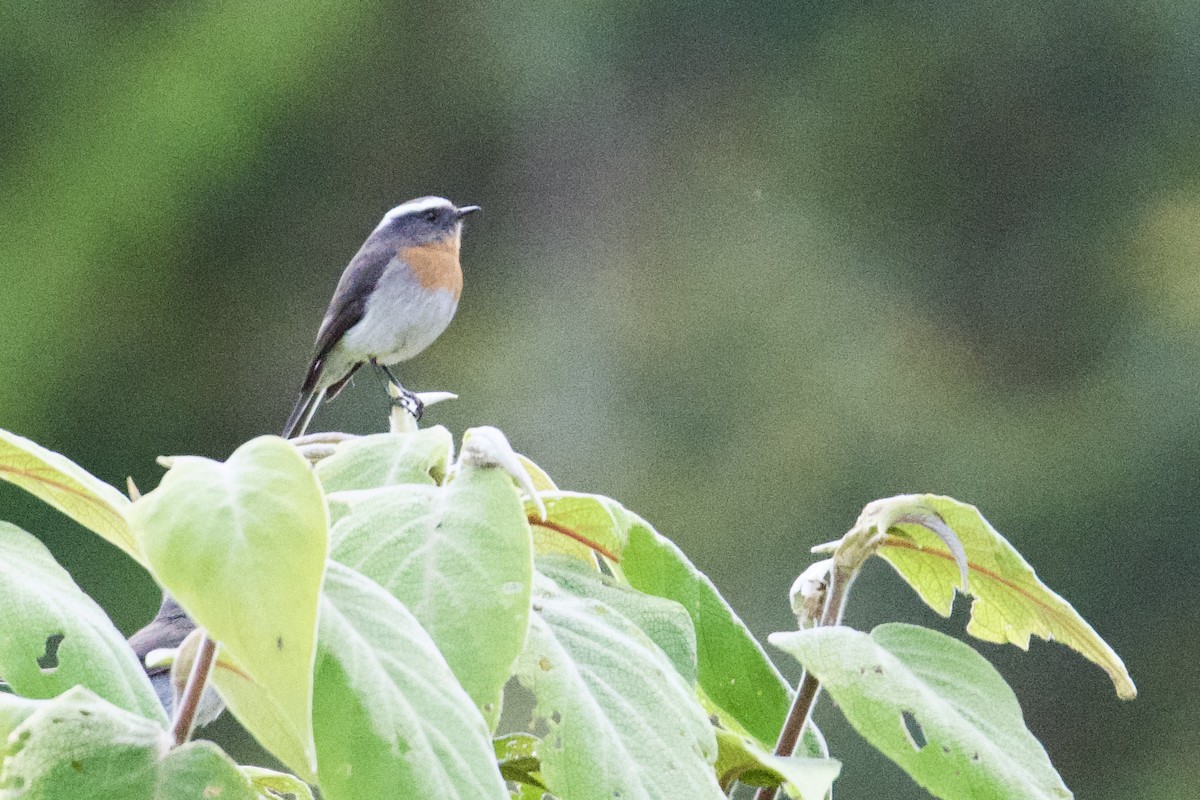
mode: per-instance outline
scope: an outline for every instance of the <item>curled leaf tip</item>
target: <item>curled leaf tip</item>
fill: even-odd
[[[959,538],[936,511],[926,510],[922,512],[902,515],[895,519],[892,524],[912,523],[920,525],[930,530],[946,545],[959,569],[960,577],[960,587],[963,592],[968,592],[969,572],[969,567],[965,550]]]
[[[969,564],[965,550],[958,536],[937,511],[922,501],[922,495],[900,495],[875,501],[866,506],[860,516],[858,524],[874,527],[880,536],[885,536],[893,526],[904,524],[915,524],[926,528],[936,535],[947,547],[959,570],[960,587],[963,592],[968,592]]]
[[[492,426],[480,426],[469,430],[464,434],[460,464],[478,467],[494,467],[502,469],[512,477],[538,509],[540,519],[545,521],[547,517],[547,510],[530,474],[511,446],[503,432]]]

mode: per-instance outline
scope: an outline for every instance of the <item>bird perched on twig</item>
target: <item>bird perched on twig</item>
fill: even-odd
[[[410,404],[414,416],[420,417],[421,404],[414,394],[403,389],[388,368],[425,350],[447,327],[455,314],[464,279],[459,259],[463,217],[481,209],[477,206],[457,207],[445,198],[429,196],[408,201],[387,213],[343,271],[318,333],[315,353],[306,375],[299,398],[282,432],[287,439],[303,434],[322,399],[334,397],[363,363],[375,364],[402,390],[404,402]]]

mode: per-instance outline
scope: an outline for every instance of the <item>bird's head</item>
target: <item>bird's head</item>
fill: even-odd
[[[445,198],[433,196],[427,196],[408,201],[387,212],[374,232],[395,240],[401,240],[405,246],[416,246],[451,241],[457,244],[461,236],[462,222],[466,216],[480,210],[479,206],[470,205],[458,207]]]

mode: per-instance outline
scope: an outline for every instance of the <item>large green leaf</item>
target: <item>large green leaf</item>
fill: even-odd
[[[695,685],[697,677],[697,655],[695,631],[690,617],[681,605],[673,601],[631,589],[575,560],[561,555],[551,554],[541,556],[536,560],[538,571],[555,582],[560,588],[577,597],[596,600],[614,609],[638,626],[668,657],[681,677],[690,685]]]
[[[708,578],[693,565],[676,545],[639,520],[639,524],[631,526],[620,567],[625,577],[635,589],[678,602],[691,616],[697,639],[699,685],[723,718],[734,722],[765,745],[772,746],[778,736],[790,704],[790,689],[761,646]]]
[[[528,645],[518,661],[516,677],[535,696],[534,729],[545,729],[541,751],[541,776],[552,794],[566,800],[610,800],[615,797],[631,800],[724,798],[711,767],[717,754],[714,732],[688,683],[680,676],[664,653],[635,625],[611,607],[595,600],[580,599],[564,592],[548,578],[538,576]]]
[[[417,483],[431,485],[440,483],[447,469],[453,450],[453,440],[448,430],[440,425],[410,433],[386,433],[359,437],[339,444],[334,453],[317,464],[316,473],[327,493],[357,489],[366,489],[392,485]]]
[[[791,654],[816,676],[858,732],[936,797],[981,800],[1060,800],[1071,797],[1040,744],[1026,728],[1015,695],[994,668],[970,647],[943,634],[921,627],[894,623],[877,627],[870,635],[841,626],[772,634],[769,642]]]
[[[161,723],[166,721],[163,710],[135,654],[101,608],[82,591],[38,539],[11,524],[0,521],[0,632],[0,674],[19,694],[33,698],[51,698],[78,684],[120,707]]]
[[[223,800],[255,800],[249,781],[220,749],[209,742],[194,742],[172,750],[169,736],[162,726],[112,705],[79,686],[53,700],[37,701],[36,709],[21,708],[25,718],[12,730],[0,751],[0,796],[7,800],[169,800],[216,798]],[[0,718],[12,701],[0,694]]]
[[[443,487],[403,485],[366,492],[336,494],[330,501],[347,505],[350,510],[331,530],[331,557],[372,578],[399,599],[429,632],[464,688],[493,725],[499,718],[502,689],[511,674],[511,665],[523,647],[528,624],[530,589],[533,569],[529,527],[511,478],[500,469],[463,465],[453,480]]]
[[[487,725],[470,698],[456,680],[432,640],[409,611],[375,582],[334,561],[329,566],[321,608],[319,650],[315,675],[314,720],[320,768],[319,776],[322,795],[330,800],[360,800],[364,798],[431,798],[473,800],[508,797],[496,765]]]
[[[870,503],[856,526],[887,534],[877,552],[895,568],[929,606],[944,616],[949,616],[960,579],[955,561],[935,528],[943,521],[961,542],[967,560],[969,580],[966,592],[974,597],[967,632],[985,641],[1014,644],[1027,650],[1031,635],[1063,643],[1106,670],[1122,700],[1136,697],[1136,688],[1120,657],[1067,601],[1046,586],[1016,549],[992,527],[975,506],[937,495],[904,495]]]
[[[159,486],[134,504],[130,518],[152,572],[188,613],[221,647],[221,663],[233,663],[236,669],[216,668],[213,678],[231,710],[257,739],[303,778],[314,775],[316,768],[311,722],[312,682],[318,603],[327,553],[326,509],[321,490],[309,466],[290,443],[270,435],[249,441],[223,463],[195,457],[177,457]]]
[[[127,519],[130,501],[115,488],[105,483],[62,455],[48,450],[29,440],[0,429],[0,478],[19,486],[119,547],[136,560],[142,559]]]

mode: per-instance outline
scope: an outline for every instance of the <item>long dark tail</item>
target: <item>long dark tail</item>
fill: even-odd
[[[303,436],[318,406],[326,394],[326,389],[314,389],[301,394],[283,429],[282,436],[287,439]]]

